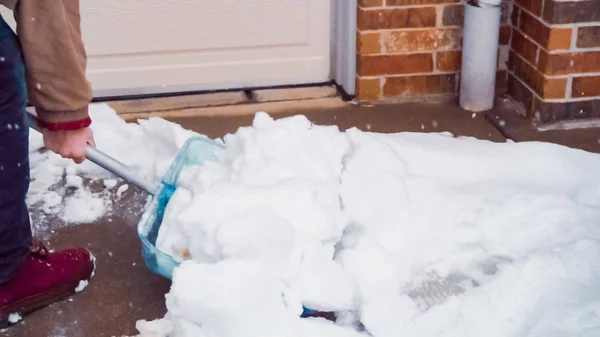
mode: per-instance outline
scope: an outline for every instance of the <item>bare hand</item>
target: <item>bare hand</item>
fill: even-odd
[[[85,159],[86,153],[86,147],[89,146],[95,147],[95,143],[92,129],[88,128],[83,128],[78,130],[68,131],[50,131],[46,129],[42,129],[44,143],[47,148],[64,158],[71,159],[78,164],[82,163]]]

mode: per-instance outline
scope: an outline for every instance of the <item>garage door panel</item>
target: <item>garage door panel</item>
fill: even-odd
[[[133,68],[113,69],[109,72],[96,72],[91,75],[92,81],[98,83],[109,83],[116,77],[125,76],[129,77],[128,84],[136,88],[135,94],[144,94],[169,93],[175,92],[203,90],[236,89],[250,87],[257,87],[277,85],[286,85],[292,83],[324,82],[328,80],[328,65],[318,58],[316,59],[286,59],[277,61],[246,63],[197,64],[193,66],[178,67],[174,66],[170,68],[164,67],[150,69],[145,67]],[[101,89],[102,96],[110,96],[123,94],[123,89],[107,87]],[[181,79],[195,78],[195,80],[186,83]],[[315,78],[315,71],[324,75]],[[160,85],[148,86],[148,83],[155,83]],[[256,69],[260,69],[260,73],[256,73]]]
[[[127,68],[150,67],[154,66],[161,67],[181,67],[192,66],[198,64],[218,64],[241,63],[252,64],[258,62],[276,62],[282,59],[289,59],[293,60],[302,59],[318,59],[322,58],[322,51],[319,49],[314,49],[307,46],[270,46],[263,48],[233,48],[225,50],[218,50],[186,51],[174,53],[159,53],[116,55],[110,55],[91,57],[88,61],[88,65],[90,69],[94,69],[94,72],[122,68]],[[268,52],[268,57],[264,57],[266,52]]]
[[[96,97],[137,94],[222,89],[323,82],[330,78],[330,10],[331,0],[101,0],[80,0],[82,15],[82,28],[88,56],[88,74]],[[12,15],[6,11],[0,11],[13,28]]]
[[[148,0],[104,1],[89,0],[80,2],[83,18],[83,29],[88,47],[88,53],[92,56],[123,54],[201,50],[304,44],[309,43],[309,2],[301,0],[247,0],[241,1],[225,0]]]

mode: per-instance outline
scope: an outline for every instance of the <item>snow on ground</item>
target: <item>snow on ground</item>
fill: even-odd
[[[338,326],[329,326],[332,334],[344,334],[343,325],[377,337],[408,336],[590,336],[600,333],[600,263],[596,257],[600,252],[600,178],[600,156],[547,143],[500,144],[439,134],[375,134],[352,130],[342,134],[334,127],[313,126],[302,116],[275,121],[260,112],[253,125],[223,139],[227,147],[217,162],[210,162],[186,172],[181,187],[170,203],[157,246],[186,264],[175,273],[173,287],[167,302],[169,313],[160,323],[170,336],[297,336],[301,307],[338,312]],[[146,322],[140,322],[142,335],[153,336]],[[278,301],[267,300],[265,285],[271,293]],[[264,269],[252,271],[258,261]],[[269,319],[255,316],[267,311]],[[255,283],[258,274],[264,279]]]
[[[39,151],[44,146],[41,134],[32,130],[30,136],[31,183],[27,199],[27,203],[35,214],[34,229],[39,236],[47,236],[48,232],[57,228],[64,224],[79,224],[92,222],[112,212],[114,203],[119,201],[129,186],[91,162],[78,165],[49,151]],[[93,120],[93,128],[97,147],[123,163],[136,169],[145,177],[156,180],[160,179],[172,161],[177,151],[190,136],[200,136],[193,132],[184,130],[178,125],[156,118],[140,121],[140,125],[125,123],[109,106],[102,104],[95,104],[90,107],[90,114]]]
[[[546,143],[494,143],[442,134],[403,133],[388,135],[363,132],[353,129],[341,134],[335,127],[314,126],[301,116],[276,121],[260,112],[252,125],[222,139],[227,146],[217,160],[187,169],[167,209],[158,241],[159,248],[183,262],[175,271],[172,288],[167,297],[168,314],[162,320],[136,323],[142,337],[356,336],[447,336],[550,337],[600,336],[600,156]],[[98,105],[92,114],[98,147],[154,179],[163,175],[177,150],[192,133],[159,119],[143,120],[139,126],[122,122],[108,108]],[[48,192],[48,186],[55,184],[66,174],[104,180],[110,194],[92,194],[92,199],[111,200],[118,189],[110,176],[87,164],[76,167],[47,154],[34,165],[35,191],[29,198],[70,219],[69,198],[81,200],[87,192],[62,199],[62,193]],[[299,319],[303,306],[337,313],[336,324],[320,319]],[[78,180],[70,177],[69,188],[80,189]],[[97,204],[86,219],[102,212]]]

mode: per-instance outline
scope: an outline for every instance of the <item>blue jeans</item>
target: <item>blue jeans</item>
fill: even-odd
[[[25,200],[29,184],[29,162],[28,157],[29,129],[25,111],[27,99],[27,94],[24,65],[18,39],[4,20],[0,17],[0,283],[7,281],[13,277],[28,256],[32,237],[29,215]]]

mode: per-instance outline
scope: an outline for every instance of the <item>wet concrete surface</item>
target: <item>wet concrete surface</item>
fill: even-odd
[[[514,102],[508,102],[502,107],[485,113],[491,123],[507,138],[517,142],[547,142],[596,153],[600,153],[600,134],[599,121],[592,122],[576,121],[566,123],[565,127],[559,124],[552,126],[546,126],[536,127],[530,121],[525,119],[512,108]],[[583,126],[583,128],[579,128],[569,129],[568,124],[572,127]]]
[[[19,336],[36,337],[64,337],[95,336],[102,337],[131,335],[135,333],[135,322],[139,319],[156,319],[165,315],[164,295],[168,292],[170,285],[169,281],[153,274],[145,267],[136,228],[144,204],[147,197],[145,193],[132,187],[123,196],[118,203],[114,203],[112,212],[95,223],[74,225],[56,224],[47,242],[49,249],[58,249],[74,246],[80,246],[90,249],[97,258],[97,268],[93,279],[85,290],[66,300],[28,315],[19,323],[0,333],[2,337],[15,337]],[[43,217],[42,210],[33,208],[31,210],[33,222]],[[38,236],[44,237],[48,234],[38,229]],[[46,219],[43,221],[61,221],[57,219]]]
[[[408,103],[404,104],[388,104],[373,106],[361,106],[349,105],[341,108],[315,109],[300,112],[315,124],[326,125],[337,125],[341,130],[356,127],[362,130],[383,133],[406,132],[450,132],[457,136],[469,136],[494,141],[501,142],[505,140],[502,134],[492,125],[488,122],[483,114],[473,114],[465,111],[454,105],[448,105],[417,103]],[[254,115],[241,115],[239,116],[209,116],[187,117],[173,117],[168,119],[185,127],[202,133],[212,138],[220,137],[228,133],[233,133],[241,126],[251,125]],[[294,110],[287,112],[273,114],[272,117],[279,118],[295,115]]]
[[[96,275],[86,290],[67,300],[39,310],[28,316],[20,323],[0,333],[0,337],[12,337],[23,336],[32,337],[127,336],[136,334],[135,324],[138,319],[152,320],[163,317],[165,312],[164,295],[169,291],[170,282],[160,277],[152,274],[144,265],[141,253],[141,245],[136,232],[136,226],[147,196],[135,188],[130,188],[124,197],[114,202],[112,213],[92,224],[59,226],[48,238],[51,248],[59,248],[77,245],[90,248],[98,258]],[[469,136],[499,142],[505,141],[504,137],[488,120],[484,115],[466,112],[455,106],[428,104],[404,104],[370,107],[349,106],[345,108],[301,112],[316,124],[339,125],[341,129],[357,127],[363,130],[386,133],[403,131],[420,132],[450,132],[458,136]],[[253,115],[242,116],[169,118],[174,122],[214,138],[236,131],[239,127],[252,124]],[[33,210],[33,220],[40,219],[40,210]],[[512,111],[501,111],[505,107],[493,113],[504,116]],[[278,118],[295,114],[289,112],[273,115]]]

